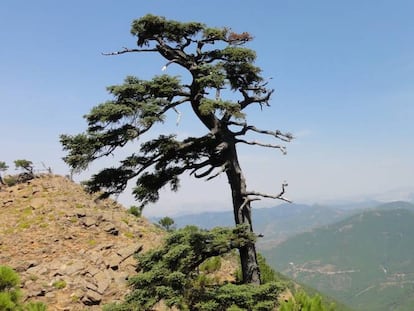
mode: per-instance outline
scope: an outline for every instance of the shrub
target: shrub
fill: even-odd
[[[53,282],[52,286],[57,289],[61,289],[65,288],[67,284],[66,281],[65,281],[61,279],[59,280],[58,280],[54,282]]]
[[[128,213],[129,213],[137,217],[141,217],[142,215],[143,207],[132,206],[128,209]]]
[[[13,289],[18,287],[20,283],[20,280],[18,274],[11,268],[7,266],[0,266],[0,291],[3,292],[9,291]]]
[[[29,303],[25,305],[24,310],[27,311],[45,311],[47,310],[47,306],[42,302],[29,302]]]
[[[0,266],[0,310],[5,311],[14,311],[18,307],[21,294],[19,289],[20,281],[18,274],[14,270],[9,267],[5,266]]]
[[[17,176],[9,175],[8,175],[3,178],[3,182],[8,186],[10,187],[16,185],[18,182],[18,178]]]
[[[18,275],[12,268],[5,266],[0,266],[0,311],[15,311],[19,310],[30,311],[46,311],[47,309],[46,305],[41,302],[29,302],[24,305],[20,303],[21,293],[19,288],[20,284],[20,279]]]

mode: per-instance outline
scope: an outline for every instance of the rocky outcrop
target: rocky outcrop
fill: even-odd
[[[98,201],[92,196],[84,192],[81,186],[59,176],[46,175],[12,187],[4,187],[0,189],[0,264],[11,266],[21,275],[24,299],[42,301],[49,305],[49,310],[100,310],[105,303],[121,300],[128,291],[127,278],[135,273],[136,261],[133,256],[136,252],[154,247],[161,243],[162,232],[143,218],[138,218],[130,214],[121,206],[111,200]]]

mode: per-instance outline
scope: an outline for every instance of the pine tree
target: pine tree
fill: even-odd
[[[164,121],[168,112],[172,111],[179,114],[179,106],[189,104],[194,114],[194,118],[203,124],[207,131],[206,135],[178,140],[174,134],[164,135],[143,142],[135,153],[122,160],[118,167],[106,168],[93,176],[86,185],[91,192],[103,191],[103,196],[120,193],[125,189],[129,180],[136,178],[136,185],[133,191],[135,197],[143,206],[158,201],[160,188],[168,185],[174,192],[178,189],[180,176],[185,172],[197,178],[212,179],[222,173],[226,174],[231,190],[235,223],[249,225],[252,231],[251,202],[264,197],[286,200],[283,196],[286,184],[282,185],[280,193],[272,195],[248,190],[238,156],[237,145],[244,144],[280,149],[284,153],[286,148],[278,144],[264,143],[246,138],[249,134],[266,135],[287,142],[293,139],[291,135],[276,131],[261,129],[247,122],[245,111],[247,107],[254,106],[261,108],[268,106],[273,90],[266,88],[267,83],[261,75],[261,69],[253,64],[256,56],[254,51],[244,47],[253,38],[247,32],[236,33],[227,28],[211,28],[199,22],[184,23],[152,15],[147,15],[132,22],[131,32],[137,39],[137,48],[126,48],[106,55],[118,55],[132,53],[157,53],[167,61],[163,69],[173,64],[188,72],[189,83],[184,83],[177,77],[166,75],[155,76],[152,80],[143,80],[136,77],[127,77],[122,85],[109,86],[108,90],[114,98],[95,107],[85,117],[89,126],[85,132],[77,135],[61,135],[61,142],[68,153],[64,159],[74,171],[82,170],[95,160],[112,154],[115,150],[140,139],[156,125]],[[244,282],[260,284],[260,276],[254,242],[239,248]],[[224,90],[233,94],[236,99],[229,100],[221,98]]]
[[[1,161],[0,162],[0,184],[3,184],[4,186],[4,182],[2,176],[2,174],[1,173],[6,171],[8,168],[7,164],[5,162]]]

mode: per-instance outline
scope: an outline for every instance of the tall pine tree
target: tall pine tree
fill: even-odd
[[[150,80],[142,80],[136,77],[127,77],[122,85],[111,86],[107,90],[112,94],[113,99],[96,106],[85,117],[89,126],[85,132],[77,135],[61,135],[61,142],[68,153],[64,160],[75,171],[84,169],[95,160],[112,154],[115,150],[140,139],[157,124],[165,120],[168,111],[178,112],[181,105],[190,105],[194,114],[194,118],[203,124],[207,130],[206,135],[178,140],[175,135],[164,135],[142,142],[135,153],[122,160],[118,166],[101,170],[86,183],[91,192],[102,191],[104,196],[120,193],[125,189],[129,180],[136,178],[136,185],[132,192],[142,205],[158,201],[160,189],[168,185],[174,191],[178,190],[180,176],[185,172],[197,178],[213,179],[221,173],[226,174],[231,190],[235,223],[249,225],[252,231],[251,202],[266,197],[287,200],[283,197],[285,185],[282,185],[280,193],[272,195],[249,191],[238,158],[237,145],[244,144],[279,149],[285,152],[284,146],[247,139],[250,134],[267,135],[286,142],[292,139],[291,135],[276,131],[261,129],[247,122],[245,108],[254,105],[260,108],[268,106],[273,90],[266,88],[267,83],[261,75],[261,69],[254,65],[256,54],[244,45],[253,39],[249,33],[236,33],[226,28],[211,28],[199,22],[184,23],[152,15],[147,15],[132,22],[131,32],[137,39],[137,48],[127,48],[105,55],[117,55],[131,53],[157,53],[167,61],[163,69],[173,64],[180,67],[189,73],[189,83],[182,83],[178,77],[166,75],[156,76]],[[256,284],[261,283],[254,242],[239,248],[244,282]],[[233,93],[231,100],[221,98],[224,91]]]

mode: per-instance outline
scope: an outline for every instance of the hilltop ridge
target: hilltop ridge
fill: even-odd
[[[24,300],[44,301],[48,306],[48,310],[100,310],[103,304],[121,299],[128,292],[127,277],[135,273],[136,261],[132,255],[139,250],[146,250],[161,244],[163,232],[144,218],[138,218],[128,213],[126,209],[112,200],[96,200],[96,196],[86,193],[81,186],[64,177],[48,174],[44,174],[25,183],[0,188],[0,265],[8,265],[17,271],[21,277]]]

